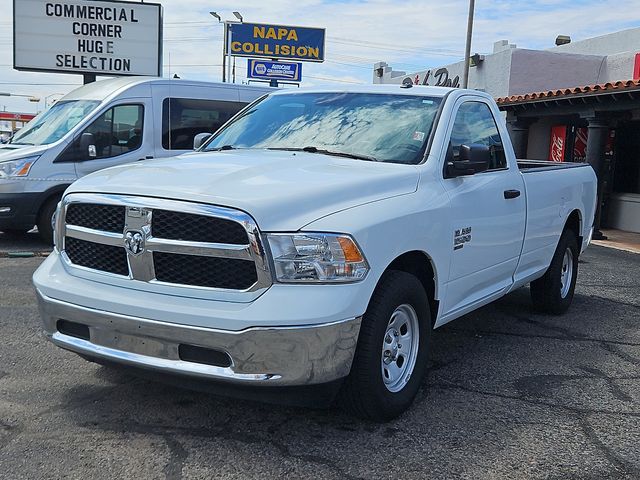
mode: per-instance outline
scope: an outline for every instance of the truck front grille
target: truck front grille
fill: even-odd
[[[71,194],[64,197],[57,235],[63,258],[71,267],[78,266],[98,272],[123,276],[133,281],[207,289],[217,289],[244,294],[252,292],[257,294],[272,283],[259,232],[252,218],[243,212],[222,207],[153,198],[95,194]]]
[[[156,279],[161,282],[209,287],[243,290],[250,288],[257,280],[256,268],[252,261],[211,257],[205,257],[188,255],[153,252]]]
[[[204,242],[233,244],[238,245],[248,244],[247,232],[241,224],[225,219],[165,210],[155,210],[153,213],[151,230],[153,235],[160,238]]]
[[[66,223],[82,227],[109,232],[115,232],[120,233],[124,231],[126,209],[124,206],[89,204],[78,203],[69,205],[66,212]]]
[[[83,267],[120,275],[129,276],[129,270],[126,251],[123,247],[118,247],[91,242],[70,237],[65,237],[65,250],[68,257],[72,263]]]

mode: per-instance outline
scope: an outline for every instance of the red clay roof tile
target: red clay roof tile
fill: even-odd
[[[516,95],[512,95],[507,97],[500,97],[496,98],[496,102],[500,105],[505,105],[525,102],[531,100],[535,100],[549,98],[557,99],[558,97],[575,96],[599,92],[604,92],[616,90],[627,90],[640,89],[640,79],[638,80],[631,80],[611,82],[607,82],[603,84],[596,84],[570,88],[560,89]]]

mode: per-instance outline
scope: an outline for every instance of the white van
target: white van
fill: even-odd
[[[200,133],[213,133],[245,105],[272,90],[268,88],[221,83],[211,83],[143,77],[129,77],[101,81],[82,86],[62,98],[49,109],[36,117],[17,133],[8,144],[0,145],[0,231],[10,234],[24,233],[37,224],[41,237],[50,242],[52,234],[51,219],[61,194],[75,180],[87,174],[108,167],[146,159],[179,155],[194,150],[194,145],[203,142]]]

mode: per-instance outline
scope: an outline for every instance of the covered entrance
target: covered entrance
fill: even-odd
[[[635,80],[505,97],[497,99],[499,107],[507,113],[507,120],[517,157],[544,160],[590,162],[598,176],[599,207],[596,220],[597,233],[602,228],[612,228],[630,232],[640,233],[640,80]]]

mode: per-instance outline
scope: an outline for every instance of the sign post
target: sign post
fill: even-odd
[[[86,82],[95,80],[95,75],[144,75],[161,76],[162,62],[162,8],[160,4],[131,2],[114,0],[60,0],[56,1],[36,0],[13,0],[14,28],[14,70],[83,74]]]

